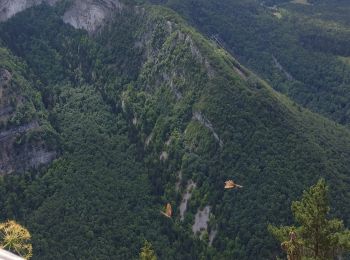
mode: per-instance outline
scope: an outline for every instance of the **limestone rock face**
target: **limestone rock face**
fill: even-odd
[[[21,139],[25,139],[26,135],[31,132],[40,131],[40,124],[35,120],[27,123],[16,125],[9,125],[10,118],[13,117],[19,107],[25,102],[25,98],[20,93],[16,93],[13,91],[12,80],[13,76],[9,70],[0,67],[0,176],[14,172],[22,172],[33,168],[37,168],[43,165],[49,164],[57,155],[55,151],[49,149],[43,140],[35,141],[23,141],[21,146],[18,142]]]
[[[83,29],[93,33],[97,29],[102,25],[103,25],[104,21],[114,13],[121,10],[123,7],[119,0],[73,0],[71,5],[65,13],[62,18],[64,22],[70,24],[74,27],[78,29]],[[61,0],[0,0],[0,21],[5,21],[13,16],[18,13],[26,9],[39,4],[44,3],[51,5],[53,5]]]
[[[52,5],[59,1],[60,0],[0,0],[0,21],[5,21],[13,16],[18,13],[26,9],[44,2],[48,4]]]
[[[117,0],[105,0],[101,1],[95,0],[75,0],[74,3],[64,15],[62,20],[66,23],[70,24],[74,27],[80,29],[84,29],[90,32],[92,32],[99,28],[104,22],[104,21],[114,13],[121,10],[123,7],[121,3]]]

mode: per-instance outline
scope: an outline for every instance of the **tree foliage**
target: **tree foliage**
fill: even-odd
[[[187,1],[183,0],[166,0],[165,4],[180,13],[193,25],[215,42],[226,49],[238,58],[240,62],[247,66],[267,81],[277,90],[286,94],[297,103],[340,123],[348,125],[350,121],[349,104],[350,67],[348,61],[350,46],[349,15],[350,7],[348,1],[314,1],[315,3],[307,5],[290,3],[294,1],[279,0],[267,1],[233,0],[224,0],[219,2],[208,0]]]
[[[292,203],[292,210],[295,220],[300,225],[296,226],[285,226],[279,227],[269,226],[270,231],[279,241],[283,241],[282,246],[287,252],[291,259],[294,254],[304,257],[310,257],[314,259],[332,259],[350,250],[350,231],[344,227],[343,221],[329,218],[330,208],[328,198],[328,188],[324,179],[320,179],[317,183],[304,193],[301,200]],[[287,241],[289,235],[296,236]]]
[[[127,5],[95,34],[89,35],[85,31],[75,29],[61,21],[61,11],[49,6],[39,6],[19,14],[0,26],[0,37],[4,46],[13,53],[6,60],[18,59],[29,66],[22,75],[35,83],[30,86],[41,94],[39,111],[48,115],[49,123],[57,133],[59,158],[46,168],[0,178],[0,219],[14,218],[24,222],[32,232],[35,258],[40,259],[115,259],[138,258],[145,239],[150,240],[159,259],[270,259],[279,247],[272,237],[266,236],[267,222],[285,223],[292,218],[285,207],[322,174],[333,187],[331,202],[336,214],[343,217],[347,226],[350,222],[349,200],[350,134],[348,129],[308,111],[276,92],[267,84],[237,62],[228,52],[187,25],[182,18],[168,8],[146,5],[140,9]],[[191,232],[197,210],[209,205],[211,210],[207,239],[217,230],[211,246]],[[179,207],[189,179],[196,183],[183,221],[179,221]],[[222,185],[226,179],[233,179],[245,187],[240,191],[225,192]],[[173,207],[173,223],[163,219],[159,211],[168,201]],[[246,53],[260,53],[260,49],[250,45]],[[253,44],[253,38],[248,37],[246,42]],[[236,10],[238,15],[246,8]],[[240,32],[234,37],[243,37]]]
[[[152,244],[148,241],[146,240],[144,243],[143,247],[141,249],[140,256],[140,260],[157,260],[157,257],[153,249],[152,248]]]
[[[8,250],[29,260],[32,256],[32,246],[30,240],[31,240],[31,236],[28,230],[23,227],[14,221],[8,221],[4,223],[0,223],[0,248]]]

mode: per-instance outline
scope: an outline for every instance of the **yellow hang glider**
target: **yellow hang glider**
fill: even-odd
[[[165,208],[165,212],[161,211],[161,215],[162,214],[167,217],[170,218],[172,217],[172,208],[170,203],[167,203],[166,207]]]
[[[227,189],[242,188],[244,187],[235,183],[234,182],[233,180],[229,180],[225,182],[225,184],[224,188]]]

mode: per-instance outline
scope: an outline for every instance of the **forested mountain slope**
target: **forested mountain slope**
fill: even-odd
[[[268,81],[275,89],[286,94],[297,103],[336,121],[342,124],[348,125],[350,118],[350,109],[348,100],[350,96],[350,68],[349,64],[350,36],[349,17],[350,5],[349,1],[316,0],[312,1],[297,0],[293,1],[275,0],[268,1],[248,0],[225,0],[221,1],[201,0],[192,1],[174,0],[168,0],[161,3],[172,8],[181,14],[194,26],[224,47],[244,64]]]
[[[0,180],[0,220],[8,218],[19,220],[26,225],[33,235],[34,259],[136,259],[144,238],[152,243],[160,259],[270,259],[280,253],[279,246],[267,232],[267,224],[288,223],[291,219],[290,202],[322,175],[331,187],[333,214],[344,219],[349,226],[350,133],[347,128],[301,108],[243,67],[226,51],[191,28],[174,12],[159,6],[124,4],[114,16],[104,20],[104,25],[91,31],[77,30],[61,21],[70,5],[59,4],[55,7],[40,5],[18,14],[0,26],[1,45],[11,51],[6,60],[17,59],[28,66],[27,80],[33,82],[31,90],[40,93],[42,105],[40,109],[61,140],[55,150],[60,151],[58,158],[46,169],[19,174],[7,175]],[[241,190],[223,191],[223,183],[230,177],[245,187]],[[168,201],[174,206],[174,220],[165,219],[159,212]],[[182,203],[184,194],[190,194],[187,204]],[[206,231],[193,234],[202,225]],[[207,228],[205,216],[210,219]]]
[[[28,75],[28,69],[25,65],[15,58],[4,48],[0,46],[0,175],[10,173],[15,171],[26,170],[50,163],[56,156],[59,141],[55,132],[48,121],[48,114],[42,110],[44,106],[42,102],[40,92],[34,89],[34,82],[26,79]]]

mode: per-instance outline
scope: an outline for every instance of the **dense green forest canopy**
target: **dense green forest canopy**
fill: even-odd
[[[281,254],[279,245],[267,231],[268,223],[279,224],[291,222],[292,218],[287,206],[322,175],[331,187],[332,214],[343,219],[346,226],[350,226],[349,192],[350,174],[350,131],[345,127],[307,110],[272,89],[269,85],[243,66],[225,50],[230,42],[226,40],[223,46],[214,39],[210,40],[192,28],[176,13],[164,7],[145,4],[141,6],[128,5],[95,34],[75,29],[61,21],[65,6],[50,7],[42,5],[29,9],[0,25],[1,49],[8,54],[0,64],[11,72],[26,79],[28,87],[40,103],[36,107],[53,134],[45,137],[47,142],[55,144],[57,159],[47,167],[20,174],[7,175],[0,178],[0,220],[15,219],[25,224],[31,232],[33,241],[33,259],[118,259],[137,258],[145,240],[150,241],[158,259],[270,259]],[[270,70],[262,71],[266,60],[260,59],[261,55],[272,56],[256,45],[259,41],[248,41],[252,35],[226,34],[228,38],[236,36],[238,58],[265,77],[276,88],[285,86],[285,93],[290,94],[295,86],[304,89],[306,82],[288,83],[276,72],[277,81],[270,80]],[[191,232],[197,213],[206,206],[210,207],[209,227],[202,240]],[[196,183],[183,220],[180,220],[180,204],[189,180]],[[193,13],[189,22],[198,25],[194,18],[203,19],[198,28],[210,35],[211,31],[202,26],[217,27],[212,17]],[[231,177],[245,187],[241,190],[223,191],[223,182]],[[164,219],[159,212],[168,201],[174,206],[174,220]],[[237,1],[245,12],[233,19],[261,10],[252,3]],[[268,27],[274,18],[265,11],[261,21],[250,21]],[[230,2],[221,2],[222,13],[217,22],[225,26],[226,9]],[[322,64],[332,56],[321,53],[317,58]],[[315,64],[308,56],[300,56],[309,64]],[[181,11],[187,8],[174,3],[174,8]],[[209,236],[217,231],[210,247]],[[276,52],[276,59],[280,60],[279,56],[291,54]],[[241,22],[233,30],[244,30]],[[291,25],[286,22],[275,30]],[[203,6],[210,7],[213,3],[203,2]],[[196,12],[208,12],[201,8],[196,8]],[[258,40],[264,41],[262,35],[256,34]],[[270,31],[276,38],[279,31]],[[348,98],[342,94],[333,98]],[[328,65],[328,70],[339,68]],[[279,42],[279,51],[285,42]],[[242,55],[250,52],[252,57]],[[306,80],[315,80],[315,75]],[[206,9],[215,12],[217,8]],[[337,110],[341,115],[345,110]]]
[[[348,124],[350,120],[349,94],[350,74],[349,58],[350,42],[350,20],[349,15],[350,7],[348,1],[274,1],[232,0],[215,1],[205,0],[186,1],[178,0],[168,0],[165,4],[183,15],[190,23],[227,50],[247,66],[269,82],[275,89],[285,94],[298,103],[314,111],[322,114],[342,124]],[[304,2],[311,4],[299,4]]]
[[[295,221],[298,223],[298,226],[283,226],[277,227],[269,225],[268,230],[281,242],[281,246],[288,256],[288,259],[334,259],[338,257],[340,252],[348,252],[350,249],[350,230],[344,228],[342,220],[336,218],[332,219],[329,216],[330,208],[328,198],[328,188],[324,179],[320,179],[317,183],[304,192],[301,200],[293,202],[291,207]]]

